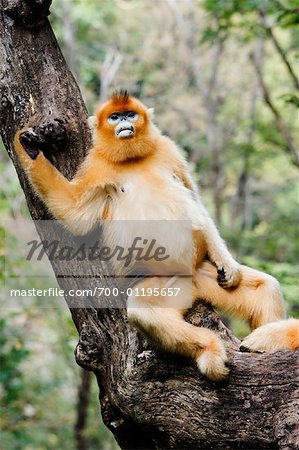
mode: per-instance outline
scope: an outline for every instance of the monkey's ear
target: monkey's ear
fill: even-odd
[[[95,116],[89,116],[88,119],[88,124],[91,130],[92,132],[93,130],[97,125],[97,117]]]
[[[148,111],[150,119],[153,119],[154,117],[154,108],[148,108]]]

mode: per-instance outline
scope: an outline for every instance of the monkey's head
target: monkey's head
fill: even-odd
[[[114,93],[110,100],[101,106],[96,114],[94,141],[96,148],[109,159],[114,162],[120,162],[145,156],[154,149],[152,141],[153,134],[156,130],[151,121],[151,111],[136,98],[129,96],[127,91],[121,90]]]

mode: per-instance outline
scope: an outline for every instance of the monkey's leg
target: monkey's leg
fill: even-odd
[[[156,296],[138,296],[134,294],[128,298],[128,305],[127,310],[129,322],[134,325],[151,341],[157,346],[168,351],[181,354],[190,357],[195,360],[202,374],[213,380],[218,381],[225,378],[228,373],[228,368],[224,365],[227,361],[227,357],[224,344],[218,336],[209,329],[196,327],[188,323],[184,320],[183,315],[186,310],[184,303],[186,304],[185,295],[190,295],[190,290],[185,287],[183,281],[179,279],[175,283],[174,287],[181,287],[180,295],[182,296],[182,300],[181,307],[170,307],[172,301],[170,297]],[[148,288],[160,290],[167,285],[169,279],[161,278],[151,278],[143,281],[136,286],[139,290]]]
[[[241,350],[246,351],[270,352],[284,349],[291,350],[295,350],[299,348],[299,320],[295,319],[290,319],[269,323],[256,329],[242,341]]]
[[[247,320],[252,329],[259,327],[265,324],[285,318],[285,313],[282,296],[279,284],[275,278],[267,274],[250,268],[246,266],[240,266],[241,274],[241,282],[236,288],[226,289],[222,289],[217,282],[217,269],[209,262],[205,260],[195,273],[195,287],[194,296],[210,303],[216,308],[241,318]]]

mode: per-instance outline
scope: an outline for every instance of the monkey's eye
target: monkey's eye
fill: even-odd
[[[126,115],[126,117],[129,121],[134,122],[138,119],[138,114],[133,111],[128,111]]]
[[[109,116],[108,121],[111,124],[115,124],[120,120],[120,116],[118,115],[119,114],[113,113]]]

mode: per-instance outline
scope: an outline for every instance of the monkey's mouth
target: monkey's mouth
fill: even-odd
[[[120,127],[116,132],[116,136],[120,138],[125,138],[130,137],[134,135],[134,130],[133,126],[123,126],[125,127]]]

